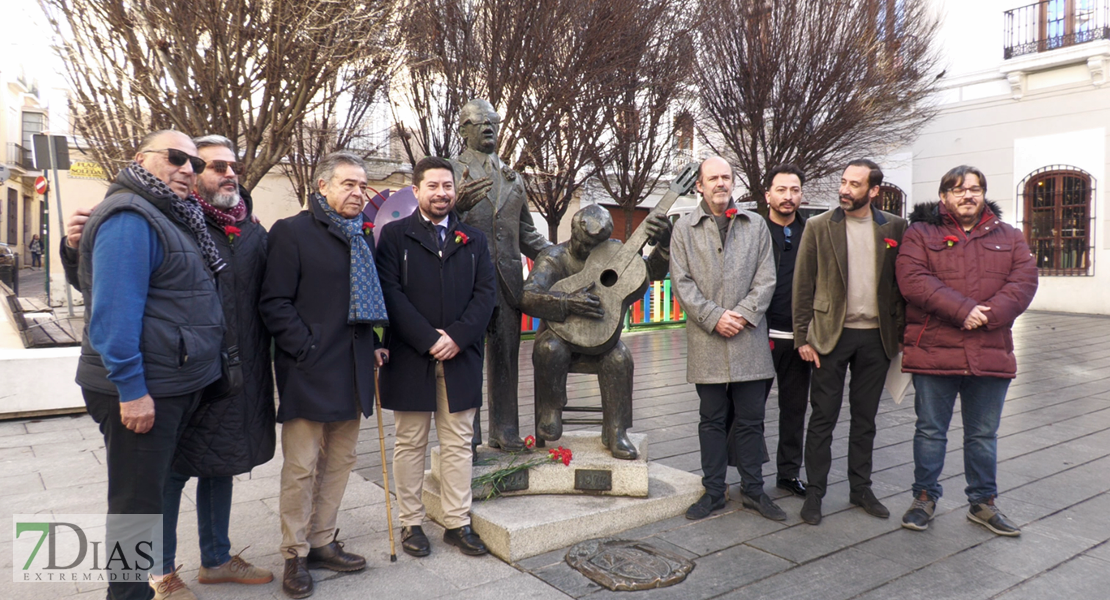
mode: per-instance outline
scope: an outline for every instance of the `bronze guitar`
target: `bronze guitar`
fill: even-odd
[[[554,284],[551,289],[555,292],[571,293],[588,289],[599,298],[604,315],[597,319],[571,314],[562,322],[547,322],[547,326],[577,352],[591,355],[605,352],[615,344],[621,332],[625,312],[645,291],[647,284],[647,268],[640,252],[648,240],[645,219],[624,244],[613,239],[594,248],[581,271]],[[688,193],[694,188],[699,164],[694,162],[687,165],[671,184],[668,191],[648,215],[665,214],[679,197]]]

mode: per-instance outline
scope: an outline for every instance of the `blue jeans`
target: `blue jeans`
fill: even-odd
[[[947,434],[952,417],[956,395],[960,395],[964,434],[964,467],[967,484],[965,490],[969,503],[980,503],[997,496],[997,434],[1004,402],[1010,379],[984,376],[941,376],[914,374],[916,425],[914,440],[915,480],[912,490],[916,497],[922,490],[935,502],[942,494],[943,490],[938,480],[943,469],[946,452]]]
[[[213,569],[230,561],[229,523],[232,500],[232,476],[222,477],[199,477],[197,491],[197,512],[199,540],[202,566]],[[175,566],[176,550],[176,534],[182,491],[190,477],[172,472],[165,487],[163,502],[163,574],[169,574]]]

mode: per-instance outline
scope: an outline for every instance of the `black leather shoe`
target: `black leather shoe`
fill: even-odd
[[[786,513],[770,499],[768,495],[764,493],[757,497],[748,496],[741,491],[740,496],[741,503],[745,508],[757,511],[760,515],[768,519],[776,521],[785,521],[787,517]]]
[[[337,541],[339,531],[337,528],[332,542],[325,546],[317,548],[311,548],[307,556],[308,569],[324,568],[339,572],[350,572],[362,570],[366,567],[366,561],[364,557],[346,552],[343,548],[343,543]]]
[[[851,504],[861,507],[870,515],[880,518],[889,518],[890,514],[889,509],[877,499],[870,487],[869,487],[858,493],[852,492],[849,497]]]
[[[812,492],[807,494],[806,499],[800,512],[800,516],[803,521],[811,525],[819,525],[822,519],[821,507],[822,503],[822,499]]]
[[[405,553],[415,557],[424,557],[430,554],[431,548],[429,540],[423,531],[421,526],[406,527],[401,528],[401,534],[402,546]]]
[[[488,553],[488,549],[477,534],[475,533],[470,525],[465,525],[458,528],[445,530],[443,540],[447,543],[458,547],[462,553],[472,556],[480,556]]]
[[[313,580],[307,568],[307,558],[294,556],[285,560],[282,587],[283,591],[287,596],[297,599],[308,597],[313,594]]]
[[[786,479],[780,479],[777,480],[776,487],[783,490],[788,491],[794,495],[805,498],[806,494],[806,484],[798,478]]]
[[[690,520],[699,520],[708,517],[711,513],[724,507],[727,500],[723,497],[715,499],[705,492],[699,499],[699,500],[689,507],[685,514],[686,518]]]

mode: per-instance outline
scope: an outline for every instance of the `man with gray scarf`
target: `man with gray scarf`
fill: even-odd
[[[296,599],[313,594],[313,580],[307,569],[322,568],[343,572],[358,571],[366,567],[365,558],[344,550],[336,526],[337,514],[356,455],[360,415],[371,416],[374,394],[374,368],[388,358],[387,351],[380,349],[373,327],[387,323],[387,314],[375,264],[372,228],[362,211],[366,202],[367,175],[362,159],[350,152],[336,152],[321,159],[314,178],[318,192],[309,197],[304,211],[275,223],[270,232],[266,272],[262,285],[260,312],[277,345],[274,360],[279,399],[277,420],[282,423],[281,437],[283,457],[279,506],[282,531],[281,551],[285,560],[283,592]]]
[[[763,490],[762,466],[765,450],[763,434],[767,385],[775,375],[770,350],[766,314],[775,288],[776,273],[771,238],[766,222],[755,213],[735,208],[732,198],[733,174],[730,164],[720,157],[707,158],[700,166],[697,187],[704,201],[676,222],[670,247],[672,286],[687,317],[688,361],[687,380],[695,384],[700,400],[699,438],[705,494],[686,511],[687,519],[700,519],[725,506],[727,458],[728,417],[730,406],[734,412],[734,439],[742,482],[740,498],[744,506],[771,520],[785,521],[786,515]]]
[[[108,474],[108,515],[155,515],[163,513],[163,494],[180,434],[197,406],[204,388],[221,377],[220,348],[224,333],[223,315],[214,275],[226,267],[204,223],[202,209],[190,196],[198,173],[206,167],[189,136],[168,130],[151,133],[142,140],[133,162],[118,175],[104,200],[92,211],[80,240],[81,261],[77,277],[86,302],[86,328],[77,374],[89,414],[98,423],[105,440]],[[109,582],[109,598],[147,600],[156,593],[142,577]],[[108,539],[122,542],[122,548],[134,548],[130,534],[113,528],[116,522],[109,516]]]

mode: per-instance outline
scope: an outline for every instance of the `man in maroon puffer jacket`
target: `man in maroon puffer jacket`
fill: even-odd
[[[1017,372],[1011,330],[1014,320],[1029,306],[1037,288],[1037,267],[1021,232],[1002,221],[999,206],[985,199],[987,181],[980,169],[961,165],[947,172],[939,185],[940,202],[916,205],[896,261],[897,281],[907,304],[903,370],[913,374],[917,420],[914,441],[915,476],[913,504],[903,517],[902,527],[923,532],[928,526],[943,488],[938,481],[944,462],[948,430],[956,397],[960,396],[964,430],[965,491],[971,507],[967,518],[999,535],[1018,536],[1021,531],[996,508],[997,432],[1008,385]]]

